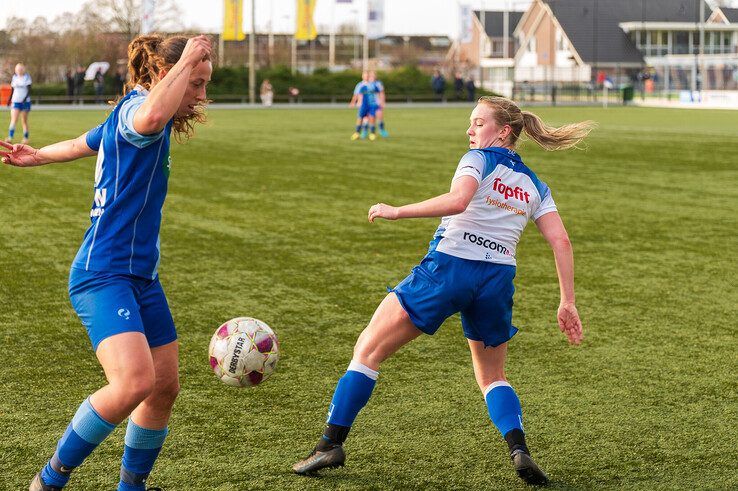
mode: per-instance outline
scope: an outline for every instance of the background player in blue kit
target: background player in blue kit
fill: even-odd
[[[159,232],[171,163],[169,156],[170,136],[173,129],[178,140],[192,135],[194,123],[205,121],[202,106],[206,100],[206,88],[212,73],[210,40],[205,36],[164,38],[156,34],[135,38],[128,47],[130,80],[127,92],[104,122],[78,138],[35,149],[26,145],[3,145],[11,151],[2,153],[3,163],[25,167],[68,161],[97,154],[91,224],[71,267],[69,286],[71,302],[87,330],[97,357],[109,382],[81,404],[60,440],[50,461],[32,480],[30,487],[32,491],[61,489],[68,483],[71,472],[129,415],[118,491],[142,490],[165,439],[171,410],[179,390],[177,333],[157,272],[160,258]]]
[[[352,140],[363,139],[368,136],[371,141],[376,139],[374,116],[376,108],[375,99],[376,101],[374,86],[369,81],[369,72],[362,72],[362,81],[358,83],[355,87],[353,95],[349,105],[351,107],[358,106],[358,111],[355,131],[351,137]]]
[[[23,132],[22,144],[28,143],[29,139],[29,126],[28,119],[31,108],[31,98],[30,98],[32,82],[31,76],[27,73],[25,65],[21,63],[16,64],[14,74],[11,81],[11,85],[12,91],[8,103],[11,107],[11,117],[8,132],[7,142],[12,142],[15,133],[16,125],[19,116],[20,116]]]
[[[376,78],[376,72],[370,70],[368,78],[368,81],[372,86],[375,96],[375,119],[380,135],[384,138],[390,137],[388,133],[385,129],[384,120],[384,108],[386,105],[386,98],[385,89],[383,83]]]
[[[323,468],[344,465],[345,454],[342,446],[359,411],[369,400],[377,379],[380,364],[404,345],[424,333],[433,335],[448,316],[461,312],[463,330],[470,348],[476,381],[484,395],[490,418],[508,444],[514,467],[519,476],[529,484],[545,484],[549,479],[530,457],[523,430],[521,407],[517,395],[505,378],[504,367],[508,342],[517,331],[512,322],[516,246],[528,220],[533,220],[554,251],[561,296],[557,317],[560,328],[574,345],[582,340],[582,326],[575,304],[572,248],[549,189],[522,161],[513,148],[523,131],[544,149],[555,150],[573,147],[588,134],[593,125],[588,122],[554,128],[547,126],[534,114],[521,111],[513,101],[498,97],[482,97],[472,112],[468,132],[470,150],[461,158],[448,193],[417,203],[396,207],[381,203],[370,207],[368,220],[426,217],[443,217],[426,256],[418,266],[385,297],[357,341],[351,363],[335,389],[323,435],[312,454],[292,467],[297,474],[309,474]]]

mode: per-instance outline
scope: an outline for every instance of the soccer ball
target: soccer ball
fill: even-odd
[[[209,346],[209,358],[210,364],[217,377],[227,385],[239,387],[255,386],[268,379],[274,371],[279,357],[279,350],[277,337],[271,328],[265,323],[257,319],[246,317],[239,317],[228,321],[220,326],[215,332],[211,339]]]

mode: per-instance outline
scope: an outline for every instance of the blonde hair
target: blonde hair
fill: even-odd
[[[124,89],[124,95],[133,89],[138,85],[147,90],[160,81],[160,73],[165,70],[169,70],[180,58],[187,42],[188,38],[184,36],[174,36],[166,38],[158,34],[150,34],[137,36],[128,46],[128,65],[129,79]],[[178,142],[188,139],[194,135],[194,123],[205,123],[204,103],[198,105],[193,113],[187,116],[175,116],[173,126],[175,138]]]
[[[537,115],[527,111],[521,111],[515,102],[504,97],[484,96],[478,99],[478,103],[488,105],[493,109],[494,119],[499,126],[509,125],[513,130],[508,137],[511,145],[515,145],[523,131],[535,142],[545,150],[552,151],[566,149],[574,147],[579,149],[578,144],[585,138],[596,125],[594,121],[586,121],[564,125],[560,127],[547,126]]]

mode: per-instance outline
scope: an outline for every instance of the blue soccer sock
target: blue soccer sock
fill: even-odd
[[[23,138],[27,140],[29,137],[29,133],[28,131],[24,131],[23,136]]]
[[[368,127],[368,123],[367,125],[366,123],[362,125],[362,132],[366,133]]]
[[[357,124],[355,128],[355,130],[357,133],[361,131],[362,126],[361,124]]]
[[[95,411],[88,398],[81,404],[58,444],[55,452],[51,459],[41,471],[41,477],[46,485],[60,487],[65,486],[73,469],[79,466],[91,453],[114,429],[115,425],[106,421]]]
[[[375,386],[379,372],[372,369],[358,362],[352,360],[345,374],[339,381],[335,390],[328,414],[327,423],[347,427],[351,427],[359,412],[367,403]]]
[[[370,126],[370,131],[371,133],[375,133],[376,131],[376,127],[373,125]]]
[[[489,385],[484,392],[490,418],[501,434],[504,438],[512,429],[517,429],[523,432],[522,415],[522,411],[519,399],[510,384],[504,381],[496,381]]]
[[[379,126],[380,130],[384,130],[384,121],[381,121],[379,124]]]
[[[15,131],[15,126],[11,125],[8,130],[8,138],[11,139],[14,137]]]
[[[125,439],[124,453],[121,466],[120,479],[118,486],[118,491],[145,491],[145,484],[148,477],[160,452],[168,432],[167,428],[159,430],[146,429],[137,425],[133,420],[129,418]]]

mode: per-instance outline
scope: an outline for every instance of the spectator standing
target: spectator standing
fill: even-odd
[[[263,105],[267,107],[271,106],[273,102],[273,88],[269,80],[270,79],[264,79],[260,87],[260,97]]]
[[[74,92],[75,100],[78,104],[82,104],[82,100],[81,98],[84,85],[85,77],[85,71],[84,66],[78,65],[74,77]]]
[[[475,92],[476,88],[474,78],[470,77],[466,82],[465,86],[467,91],[467,101],[472,102],[476,101],[475,100]]]
[[[114,86],[114,92],[117,97],[123,93],[123,88],[125,84],[126,80],[126,76],[125,67],[119,66],[116,70],[113,80]]]
[[[436,102],[445,102],[445,94],[446,81],[445,79],[439,70],[435,70],[433,77],[431,81],[431,86],[433,91],[436,96]]]
[[[93,82],[96,97],[95,102],[100,105],[103,101],[103,95],[105,86],[105,82],[103,73],[101,68],[98,68],[95,74]]]
[[[66,89],[66,94],[68,98],[68,102],[70,103],[73,101],[74,89],[74,78],[72,70],[68,69],[65,73]]]
[[[460,72],[455,72],[454,83],[455,95],[457,100],[464,100],[464,81]]]

